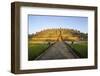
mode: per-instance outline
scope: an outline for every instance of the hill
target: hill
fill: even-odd
[[[29,33],[28,38],[30,43],[37,43],[44,42],[48,42],[51,41],[49,42],[54,42],[58,40],[69,41],[78,41],[87,40],[87,36],[88,34],[87,33],[83,33],[78,30],[70,29],[59,28],[55,28],[53,29],[46,29],[39,32],[36,32],[36,34],[32,34],[30,35]]]

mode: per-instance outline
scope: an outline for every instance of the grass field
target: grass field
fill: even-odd
[[[47,44],[29,44],[28,49],[28,60],[33,60],[37,57],[42,53],[46,50],[44,49],[46,49],[50,46]]]
[[[74,49],[76,50],[74,50],[76,54],[80,56],[82,58],[87,58],[88,56],[88,45],[87,41],[85,41],[80,43],[74,44],[73,44],[70,46]]]

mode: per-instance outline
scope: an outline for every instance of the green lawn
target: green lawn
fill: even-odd
[[[77,44],[73,44],[70,46],[74,49],[76,50],[74,50],[76,54],[80,56],[82,58],[87,58],[88,56],[88,43],[85,41]]]
[[[28,51],[28,60],[33,60],[37,57],[42,53],[46,50],[45,49],[49,47],[49,45],[45,44],[29,44]]]

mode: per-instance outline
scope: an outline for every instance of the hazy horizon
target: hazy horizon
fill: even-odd
[[[29,29],[28,34],[34,34],[32,33],[36,34],[34,33],[39,32],[46,29],[58,28],[62,27],[60,28],[70,29],[79,30],[79,31],[84,33],[88,33],[88,17],[82,17],[68,16],[51,16],[37,15],[29,15],[28,18],[28,22],[29,20],[28,24],[29,28],[28,31]]]

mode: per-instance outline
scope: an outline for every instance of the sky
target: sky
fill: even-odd
[[[35,35],[35,33],[45,29],[56,28],[60,28],[61,27],[62,28],[75,29],[85,33],[88,33],[88,17],[84,17],[70,16],[47,16],[43,15],[45,16],[41,15],[28,15],[28,22],[29,30],[28,28],[29,32],[27,33],[31,34],[34,33]]]

